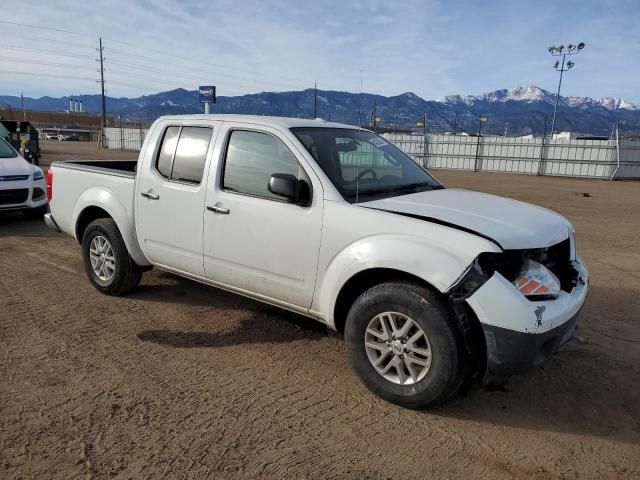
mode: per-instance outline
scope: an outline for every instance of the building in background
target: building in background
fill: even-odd
[[[98,137],[101,123],[101,118],[100,114],[77,111],[54,112],[27,110],[22,110],[11,108],[0,108],[0,119],[19,122],[27,121],[38,130],[41,138],[46,134],[51,135],[62,135],[66,137],[71,137],[83,141],[96,141]],[[115,117],[107,116],[106,120],[108,128],[116,125]]]

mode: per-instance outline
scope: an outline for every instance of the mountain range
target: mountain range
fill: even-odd
[[[485,132],[537,134],[550,130],[556,95],[533,85],[497,90],[479,95],[454,95],[435,100],[425,100],[410,92],[395,96],[388,96],[321,90],[317,91],[317,116],[339,122],[369,124],[375,107],[378,126],[411,128],[426,115],[428,129],[435,132],[448,131],[475,132],[479,125],[479,117],[487,117],[487,122],[482,127]],[[586,97],[560,96],[555,129],[591,134],[608,135],[614,123],[621,120],[621,131],[640,131],[640,106],[619,98],[608,97],[597,99]],[[238,96],[219,96],[211,109],[212,113],[236,113],[312,117],[314,110],[314,89],[300,91],[268,92]],[[203,107],[198,101],[197,91],[179,89],[133,98],[121,98],[107,97],[107,114],[134,120],[152,120],[161,115],[203,112]],[[68,108],[70,97],[46,97],[34,98],[24,97],[25,109],[52,111],[62,111]],[[82,101],[87,112],[100,112],[100,95],[79,95],[72,98]],[[0,96],[0,107],[21,108],[21,98],[16,96]]]

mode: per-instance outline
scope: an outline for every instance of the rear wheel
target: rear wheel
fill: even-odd
[[[141,280],[142,270],[138,267],[130,256],[120,233],[113,219],[102,218],[90,223],[83,234],[82,245],[83,258],[87,275],[96,289],[105,294],[117,296],[127,293],[136,287]]]
[[[445,400],[458,390],[464,377],[466,358],[457,328],[449,310],[431,290],[419,285],[398,282],[380,284],[364,292],[353,304],[347,318],[345,330],[345,338],[350,362],[367,387],[385,400],[410,408],[417,408],[435,405]]]

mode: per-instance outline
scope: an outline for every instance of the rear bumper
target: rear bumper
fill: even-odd
[[[45,224],[51,229],[59,233],[61,232],[61,230],[55,221],[51,213],[47,213],[44,217]]]

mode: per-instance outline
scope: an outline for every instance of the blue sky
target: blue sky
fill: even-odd
[[[137,96],[178,87],[193,89],[197,84],[216,83],[220,95],[235,95],[267,90],[281,91],[312,87],[315,80],[320,88],[359,92],[361,78],[366,92],[393,95],[411,91],[428,100],[454,94],[478,94],[492,90],[530,84],[555,92],[558,74],[552,68],[553,60],[546,50],[549,45],[584,41],[588,46],[572,59],[577,65],[564,78],[562,94],[597,97],[615,96],[640,104],[640,0],[597,1],[471,1],[285,0],[198,0],[178,2],[174,0],[42,1],[20,0],[19,7],[6,9],[0,21],[0,94],[63,95],[98,92],[94,58],[99,35],[104,37],[108,94],[114,96]],[[57,30],[35,29],[16,24],[36,25]]]

